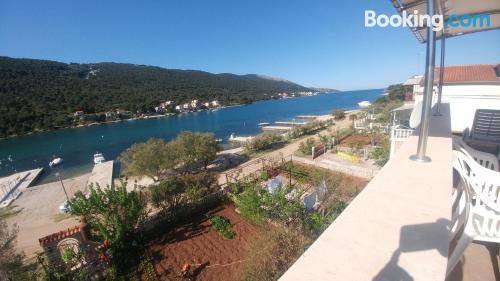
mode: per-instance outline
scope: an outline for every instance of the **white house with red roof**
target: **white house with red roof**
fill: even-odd
[[[477,109],[500,109],[500,64],[477,64],[475,65],[467,65],[445,66],[444,71],[442,97],[442,102],[450,102],[452,132],[463,132],[464,129],[471,126],[474,119],[474,115]],[[422,76],[414,76],[405,82],[406,85],[410,79],[414,88],[413,96],[416,104],[422,100],[423,88],[423,80]],[[435,83],[433,99],[433,103],[437,103],[438,93],[437,85],[440,75],[440,68],[436,68],[435,75]]]

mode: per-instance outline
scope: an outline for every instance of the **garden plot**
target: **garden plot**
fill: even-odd
[[[226,205],[191,219],[190,223],[180,225],[166,232],[162,235],[160,234],[149,243],[148,248],[153,257],[155,268],[161,280],[184,280],[178,276],[185,261],[190,264],[194,276],[192,280],[204,281],[241,280],[241,272],[245,264],[246,246],[251,239],[257,235],[256,229],[236,213],[233,205]],[[231,239],[226,239],[211,226],[210,218],[216,215],[223,216],[231,222],[233,231],[236,235]]]

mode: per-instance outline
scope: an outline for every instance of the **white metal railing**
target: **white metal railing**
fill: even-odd
[[[404,140],[408,138],[412,135],[413,135],[414,131],[413,129],[392,129],[391,134],[391,140]]]
[[[367,118],[365,117],[363,118],[362,118],[354,120],[354,128],[357,129],[361,129],[366,128],[366,124]]]

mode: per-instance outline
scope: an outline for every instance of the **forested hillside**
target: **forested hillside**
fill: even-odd
[[[118,109],[131,111],[135,114],[151,112],[161,100],[172,100],[177,103],[184,102],[192,99],[207,100],[217,99],[223,104],[249,103],[256,100],[269,99],[274,93],[283,92],[310,91],[309,89],[288,81],[255,75],[213,74],[201,71],[166,69],[158,67],[139,65],[112,63],[80,64],[73,63],[69,64],[52,61],[0,57],[0,137],[69,126],[74,125],[73,113],[78,110],[82,110],[86,113],[95,113]]]

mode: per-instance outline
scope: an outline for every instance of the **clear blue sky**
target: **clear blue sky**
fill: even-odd
[[[369,29],[364,28],[364,11],[371,8],[379,13],[395,14],[389,0],[360,0],[350,1],[316,0],[307,1],[301,0],[202,0],[142,1],[43,1],[1,0],[0,5],[0,55],[83,63],[109,61],[153,65],[169,68],[196,69],[217,73],[228,72],[239,74],[256,73],[286,78],[306,86],[330,87],[341,89],[361,89],[382,87],[405,80],[408,76],[424,72],[425,46],[419,43],[408,29],[381,28]],[[447,52],[447,64],[500,63],[500,31],[496,30],[450,39]]]

